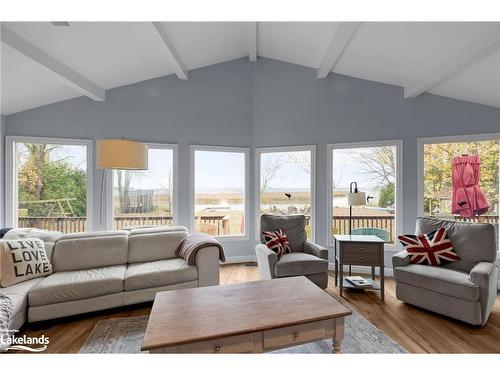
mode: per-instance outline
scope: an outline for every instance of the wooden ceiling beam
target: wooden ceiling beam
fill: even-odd
[[[448,56],[443,60],[418,74],[416,79],[404,87],[404,98],[410,98],[415,97],[435,87],[449,78],[475,63],[481,59],[499,49],[500,49],[500,27],[496,26],[481,35],[473,41]]]
[[[160,38],[163,46],[162,51],[167,60],[169,64],[172,68],[179,79],[188,80],[188,71],[179,55],[160,22],[151,22],[157,34]]]
[[[2,24],[1,29],[1,41],[12,48],[39,64],[51,72],[54,76],[65,84],[71,87],[82,94],[96,101],[105,101],[105,90],[79,73],[74,70],[57,59],[36,46]]]
[[[317,78],[319,79],[326,78],[331,71],[332,71],[339,60],[343,52],[348,45],[361,23],[359,22],[341,22],[330,44],[327,49],[317,70]]]

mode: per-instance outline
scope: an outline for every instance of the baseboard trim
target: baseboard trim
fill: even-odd
[[[352,272],[356,273],[367,274],[371,275],[371,267],[367,266],[354,266],[353,264],[352,268]],[[387,276],[392,277],[393,275],[393,269],[388,267],[384,267],[384,276]],[[334,271],[335,267],[335,263],[329,263],[329,269],[330,271]],[[379,269],[377,266],[375,271],[376,275],[379,275]],[[344,266],[344,272],[348,271],[349,270],[348,266]]]

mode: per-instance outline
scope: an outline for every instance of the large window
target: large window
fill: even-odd
[[[287,215],[302,214],[306,216],[307,222],[306,230],[308,239],[314,239],[313,221],[314,217],[314,204],[315,146],[306,146],[304,147],[289,147],[262,149],[257,149],[258,177],[258,203],[257,218],[263,213],[281,215]],[[259,222],[256,229],[259,230]]]
[[[500,135],[480,135],[478,136],[464,136],[444,138],[428,138],[419,140],[420,174],[419,180],[420,186],[420,198],[419,202],[421,214],[434,217],[441,217],[446,219],[498,223],[500,186],[499,182],[500,158]],[[453,173],[453,159],[468,156],[474,157],[475,155],[479,156],[480,163],[474,173],[479,173],[477,184],[484,196],[489,207],[487,211],[473,217],[461,214],[452,208],[453,187],[452,183]],[[468,180],[464,177],[466,185],[477,181]],[[471,194],[470,199],[476,199]],[[479,203],[484,205],[484,201]]]
[[[176,181],[175,164],[176,151],[174,146],[166,145],[150,144],[148,150],[148,170],[143,171],[117,170],[112,170],[112,210],[113,216],[112,225],[113,229],[120,229],[129,227],[145,225],[149,226],[168,225],[175,223],[175,186]]]
[[[391,244],[395,242],[395,237],[399,228],[401,197],[401,177],[399,172],[401,149],[401,142],[397,141],[331,145],[331,165],[330,192],[331,205],[330,226],[331,234],[349,234],[350,207],[348,203],[347,194],[350,190],[350,186],[355,187],[355,182],[360,192],[365,192],[368,201],[363,205],[352,206],[351,234],[376,235]]]
[[[193,192],[192,210],[194,230],[216,236],[246,236],[246,218],[248,198],[248,149],[237,148],[193,146],[191,150],[192,154]]]
[[[12,178],[11,183],[7,183],[7,218],[8,224],[17,227],[30,227],[49,230],[60,231],[66,233],[90,230],[90,222],[91,184],[89,171],[92,164],[92,143],[88,141],[35,138],[7,137],[8,156],[7,167]]]

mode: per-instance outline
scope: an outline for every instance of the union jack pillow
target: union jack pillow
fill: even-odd
[[[283,255],[287,253],[291,253],[291,249],[289,243],[289,241],[285,232],[282,228],[272,231],[263,231],[262,233],[266,243],[267,247],[276,253],[279,260]]]
[[[411,264],[419,264],[435,266],[440,266],[447,263],[460,260],[460,256],[456,253],[448,236],[445,228],[440,228],[427,234],[419,235],[401,235],[397,237],[409,254]]]

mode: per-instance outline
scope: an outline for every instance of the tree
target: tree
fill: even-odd
[[[379,206],[384,208],[389,207],[393,207],[395,202],[395,187],[394,183],[388,183],[380,190],[379,201]]]
[[[453,157],[463,154],[479,155],[481,160],[481,167],[479,184],[490,205],[490,211],[495,213],[495,209],[498,205],[499,173],[499,141],[482,141],[480,142],[468,142],[436,144],[428,144],[424,146],[424,212],[434,214],[436,210],[442,212],[449,212],[450,208],[449,206],[452,196],[451,190],[452,186],[451,175],[452,177],[452,161]],[[442,204],[446,202],[448,206]]]
[[[260,193],[265,192],[269,188],[271,183],[273,179],[275,179],[281,167],[287,162],[279,152],[275,154],[270,154],[262,161],[261,166],[261,178]]]
[[[396,175],[396,162],[395,147],[391,146],[384,146],[380,147],[375,147],[369,148],[367,152],[362,152],[360,161],[361,165],[361,173],[368,175],[370,179],[379,184],[383,184],[385,185],[394,183]]]
[[[58,214],[60,210],[55,200],[68,198],[75,217],[82,217],[86,215],[86,175],[85,171],[69,163],[67,155],[58,156],[55,152],[62,146],[42,144],[24,144],[20,150],[19,189],[19,201],[35,202],[45,200],[55,201],[50,203],[32,203],[26,206],[29,216],[48,216],[53,208]],[[68,211],[63,213],[71,214],[67,202],[62,202],[63,208]]]

